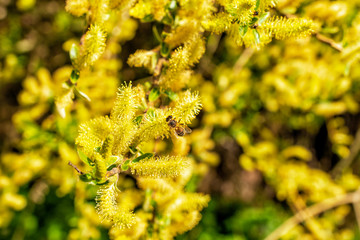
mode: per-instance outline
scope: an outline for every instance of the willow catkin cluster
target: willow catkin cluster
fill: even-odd
[[[173,113],[172,116],[177,119],[184,123],[189,124],[194,117],[199,113],[202,106],[198,92],[192,93],[190,91],[186,91],[183,95],[180,101],[179,100],[173,109],[172,108]]]
[[[89,7],[90,6],[89,1],[85,0],[67,0],[66,3],[65,10],[75,16],[77,16],[79,17],[83,15],[88,11]]]
[[[132,173],[139,176],[160,177],[174,177],[178,176],[182,173],[185,168],[189,167],[189,163],[187,159],[183,157],[179,156],[168,156],[164,157],[157,157],[151,158],[147,160],[143,160],[137,163],[134,163],[130,165]]]
[[[135,222],[135,216],[132,212],[124,210],[119,209],[117,203],[116,198],[117,196],[115,183],[109,183],[99,188],[96,198],[96,209],[102,221],[110,221],[114,226],[122,229],[126,228],[130,228]]]
[[[86,66],[90,66],[94,64],[101,56],[104,53],[106,44],[106,34],[105,32],[100,25],[93,24],[95,25],[91,25],[87,33],[85,34],[83,52],[84,50],[84,65]]]
[[[261,26],[265,33],[277,39],[282,40],[290,38],[299,38],[306,37],[310,35],[314,32],[314,25],[312,21],[307,19],[297,19],[295,18],[287,19],[283,17],[274,17],[264,22]]]

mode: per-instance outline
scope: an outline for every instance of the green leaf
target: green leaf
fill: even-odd
[[[147,198],[151,198],[151,196],[153,192],[151,189],[147,188],[145,191],[145,197]]]
[[[253,18],[252,18],[251,22],[248,24],[251,26],[255,24],[258,20],[258,19],[259,18],[255,17]]]
[[[267,13],[263,13],[260,17],[258,21],[258,25],[260,25],[265,21],[266,21],[269,16],[270,16],[270,12],[265,12]]]
[[[144,22],[150,22],[154,20],[153,15],[151,14],[146,15],[141,21]]]
[[[169,226],[171,223],[171,218],[168,216],[164,216],[164,224],[165,226]]]
[[[260,36],[256,29],[253,29],[253,34],[255,39],[255,43],[257,46],[260,42]]]
[[[150,109],[147,111],[147,115],[152,118],[155,118],[155,113],[154,109]]]
[[[85,101],[91,102],[91,100],[86,94],[79,90],[78,89],[76,86],[74,89],[75,94],[81,98],[87,100]]]
[[[118,164],[114,164],[110,165],[107,169],[107,171],[109,171],[118,166],[116,165]]]
[[[156,208],[157,206],[157,202],[153,199],[151,199],[150,203],[153,208]]]
[[[106,160],[106,164],[109,165],[111,165],[116,164],[116,163],[119,159],[119,157],[115,156],[111,156]]]
[[[174,21],[171,15],[168,11],[166,11],[166,15],[162,18],[161,22],[168,25],[172,25]]]
[[[256,0],[255,10],[258,10],[260,5],[260,1],[262,0]]]
[[[161,56],[166,57],[168,56],[170,52],[170,48],[169,47],[166,43],[162,42],[161,45],[161,47],[160,52]]]
[[[71,82],[74,84],[76,84],[80,76],[80,71],[79,71],[75,69],[73,70],[72,71],[70,77]]]
[[[351,63],[347,63],[345,67],[344,74],[345,77],[348,77],[350,73]]]
[[[130,161],[129,160],[125,161],[121,166],[121,168],[124,172],[125,171],[129,169],[129,165]]]
[[[78,57],[79,55],[79,49],[78,47],[75,43],[73,44],[72,45],[69,53],[71,61],[74,63]]]
[[[91,159],[86,156],[80,149],[77,149],[77,152],[79,157],[83,162],[89,166],[93,166]]]
[[[151,68],[154,69],[155,69],[158,61],[158,55],[157,54],[153,54],[151,60]]]
[[[132,163],[136,163],[143,159],[152,157],[153,156],[155,155],[152,153],[146,153],[138,157],[133,160],[132,159]]]
[[[150,93],[149,96],[149,101],[155,101],[160,96],[160,92],[158,88],[153,88]]]
[[[154,34],[156,41],[157,39],[160,44],[162,41],[162,39],[157,29],[156,25],[153,25],[152,29],[153,33],[153,36]]]
[[[98,185],[104,185],[109,183],[109,180],[104,181],[106,182],[100,182],[102,181],[98,182],[100,181],[95,181],[95,184]]]
[[[85,182],[89,182],[93,180],[94,180],[91,174],[87,173],[80,175],[79,177],[81,181]]]
[[[136,123],[138,125],[142,122],[143,116],[141,115],[136,117],[135,117],[134,121],[133,119],[134,123]]]
[[[170,90],[166,90],[165,93],[170,99],[170,100],[175,101],[177,98],[178,97],[176,93]]]
[[[239,30],[241,37],[244,37],[246,34],[248,29],[248,25],[244,25],[246,26],[241,26],[240,25]]]
[[[129,148],[131,153],[134,154],[139,150],[135,147],[131,146]]]

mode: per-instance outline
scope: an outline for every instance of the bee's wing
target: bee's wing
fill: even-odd
[[[172,136],[178,139],[180,138],[177,133],[175,129],[176,128],[171,128],[171,132]]]
[[[189,134],[193,131],[188,127],[185,125],[183,125],[184,128],[186,133]]]

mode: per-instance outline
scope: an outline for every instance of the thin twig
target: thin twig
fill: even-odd
[[[353,206],[357,222],[359,230],[360,228],[360,204],[359,202],[355,202],[354,204],[353,202]]]
[[[106,176],[108,178],[112,176],[121,172],[120,167],[115,167],[109,171],[107,171]]]
[[[254,53],[254,49],[252,48],[246,48],[240,56],[236,62],[233,67],[233,70],[235,74],[239,73],[243,68],[245,65],[249,60]]]
[[[155,67],[153,75],[154,77],[158,77],[160,74],[164,63],[168,61],[167,60],[166,58],[160,58],[157,63]]]
[[[339,206],[352,203],[358,203],[360,200],[360,188],[357,191],[350,193],[342,195],[329,199],[324,200],[324,201],[312,206],[300,211],[292,217],[286,221],[279,227],[268,236],[265,240],[274,240],[278,239],[289,231],[298,224],[321,213],[333,208]],[[305,211],[308,214],[304,215]]]
[[[152,81],[152,85],[153,87],[157,87],[159,83],[160,76],[162,71],[163,65],[167,62],[168,62],[166,58],[160,58],[157,63],[154,70]]]
[[[295,201],[293,201],[294,207],[296,209],[296,213],[298,213],[301,215],[301,219],[306,219],[308,220],[304,220],[304,224],[309,230],[313,235],[315,239],[320,240],[324,239],[324,235],[326,234],[323,229],[320,225],[317,220],[310,217],[309,214],[308,210],[307,210],[305,201],[303,200],[301,196],[298,195]]]
[[[343,48],[341,44],[337,43],[332,39],[325,36],[319,33],[316,33],[315,36],[318,40],[329,45],[338,51],[341,52],[343,51]]]
[[[69,161],[68,164],[69,165],[73,167],[80,175],[84,174],[82,171],[77,168],[74,164]]]
[[[332,172],[332,176],[335,177],[339,175],[343,170],[349,167],[358,155],[360,151],[360,128],[359,128],[356,133],[355,138],[350,148],[350,153],[348,157],[341,159],[333,169]]]

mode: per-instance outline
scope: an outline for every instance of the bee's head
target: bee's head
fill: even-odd
[[[176,127],[177,123],[176,121],[172,119],[173,120],[169,120],[168,125],[173,128]]]
[[[166,118],[166,122],[169,122],[173,117],[174,116],[170,115]]]

